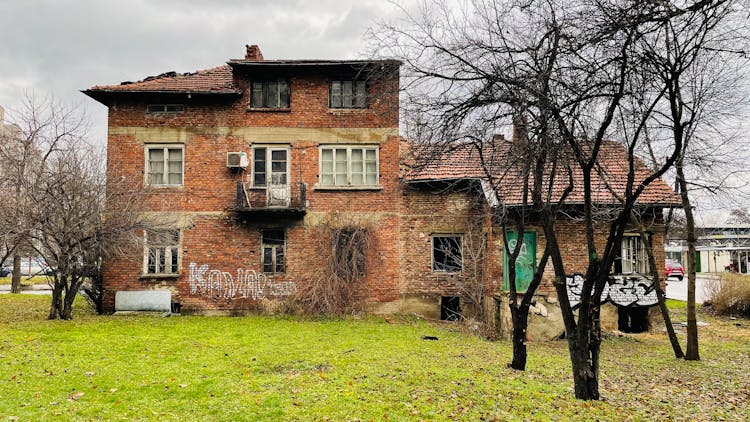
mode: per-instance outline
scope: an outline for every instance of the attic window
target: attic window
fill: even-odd
[[[329,108],[367,108],[366,97],[366,85],[365,81],[349,80],[331,80],[329,90]]]
[[[184,112],[185,106],[182,104],[149,104],[147,107],[147,113],[177,113]]]

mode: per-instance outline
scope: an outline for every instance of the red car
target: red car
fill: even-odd
[[[665,260],[665,274],[667,278],[671,277],[675,277],[679,280],[682,280],[684,277],[684,269],[680,263],[674,260],[669,260]]]

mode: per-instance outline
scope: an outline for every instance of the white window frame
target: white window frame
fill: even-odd
[[[287,162],[286,165],[286,174],[287,186],[291,186],[291,149],[289,145],[269,144],[256,144],[251,146],[251,152],[252,156],[251,159],[250,186],[253,188],[260,188],[264,189],[268,187],[270,182],[271,169],[272,165],[271,163],[272,151],[278,150],[282,150],[286,151]],[[265,163],[266,163],[265,168],[266,181],[264,185],[255,185],[255,174],[256,172],[255,167],[256,149],[264,147],[266,152]]]
[[[178,143],[168,144],[146,144],[144,147],[144,182],[145,186],[156,187],[179,187],[184,186],[185,178],[185,149],[184,144]],[[151,150],[163,149],[164,154],[163,169],[164,173],[162,174],[163,180],[168,181],[168,149],[179,149],[181,152],[181,183],[177,184],[171,184],[167,183],[155,184],[150,183],[150,175],[151,173],[149,155]]]
[[[463,234],[447,233],[437,233],[431,235],[430,252],[430,261],[431,269],[433,273],[444,274],[455,274],[463,272],[463,262],[464,264],[463,255]],[[435,246],[436,238],[457,238],[459,242],[460,251],[460,255],[459,260],[460,268],[454,271],[443,269],[436,269],[435,264]]]
[[[162,231],[177,232],[177,236],[178,238],[176,243],[169,243],[153,245],[150,245],[148,239],[148,232],[144,230],[144,244],[142,268],[142,274],[145,276],[178,276],[182,265],[181,257],[182,243],[182,231],[179,229],[167,229]],[[164,272],[154,271],[156,272],[150,272],[149,265],[150,248],[156,248],[158,253],[155,257],[156,266],[158,266],[159,257],[163,254],[164,255],[165,271],[169,265],[171,271],[171,269],[173,254],[173,249],[177,249],[177,257],[176,264],[177,268],[175,272],[170,271]]]
[[[339,188],[380,188],[380,176],[379,145],[351,145],[327,144],[325,145],[320,145],[318,153],[319,159],[318,186],[322,188],[330,188],[334,189]],[[365,160],[367,150],[375,150],[375,184],[361,183],[363,184],[352,184],[352,150],[362,149],[363,153],[363,182],[366,182],[367,174]],[[336,150],[346,150],[347,160],[347,184],[336,184]],[[333,159],[332,168],[333,184],[327,184],[323,182],[323,150],[333,150]]]
[[[649,275],[650,271],[648,257],[640,235],[625,233],[622,238],[620,260],[622,274],[644,274]],[[634,245],[635,251],[631,250]]]

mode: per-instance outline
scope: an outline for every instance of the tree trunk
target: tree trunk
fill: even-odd
[[[688,251],[687,267],[688,271],[687,294],[687,344],[685,356],[685,360],[700,360],[697,325],[695,289],[696,279],[695,257],[696,247],[695,224],[692,208],[688,194],[687,184],[684,175],[681,158],[678,162],[676,169],[683,209],[685,213]]]
[[[11,288],[10,292],[16,294],[21,292],[21,258],[18,254],[14,254],[13,261],[13,267],[11,284]]]
[[[598,327],[598,324],[591,324],[591,328],[586,333],[579,331],[569,337],[569,348],[573,372],[574,388],[574,393],[576,398],[582,400],[599,400],[598,375],[599,370],[600,336],[594,336],[595,326]],[[581,329],[581,325],[577,328]]]
[[[512,338],[513,350],[513,354],[512,361],[509,365],[510,368],[517,370],[525,370],[527,359],[526,336],[528,324],[528,316],[529,308],[524,306],[519,307],[511,305],[510,307],[513,325],[513,334]]]
[[[48,318],[50,320],[61,319],[62,303],[62,289],[63,283],[56,277],[55,277],[53,285],[51,303]]]
[[[657,295],[659,308],[663,318],[668,335],[675,357],[679,359],[684,358],[684,354],[673,327],[667,306],[664,292],[661,288],[659,274],[650,240],[647,237],[641,220],[637,219],[634,214],[631,214],[632,221],[639,229],[640,238],[648,257],[650,270],[653,281],[653,286]]]

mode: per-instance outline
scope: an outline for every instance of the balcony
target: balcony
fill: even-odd
[[[306,184],[301,182],[293,185],[270,185],[264,188],[251,187],[248,183],[239,182],[237,185],[236,204],[235,210],[244,217],[251,217],[296,219],[304,217],[306,213]]]

